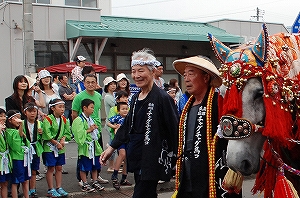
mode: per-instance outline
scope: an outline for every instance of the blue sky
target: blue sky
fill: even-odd
[[[252,20],[256,20],[256,18],[250,16],[256,16],[256,8],[258,7],[260,11],[261,21],[277,23],[281,23],[287,26],[292,26],[300,10],[300,0],[228,0],[226,1],[218,0],[147,0],[112,0],[112,16],[122,16],[144,18],[176,20],[202,22],[206,22],[221,19]]]

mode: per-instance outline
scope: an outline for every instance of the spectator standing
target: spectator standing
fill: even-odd
[[[177,105],[178,106],[178,110],[180,116],[181,114],[183,109],[186,103],[191,95],[186,91],[185,92],[180,98]]]
[[[177,106],[177,101],[175,100],[176,92],[176,88],[175,87],[171,87],[169,84],[165,83],[164,86],[164,90],[171,96],[174,101],[174,102]]]
[[[72,79],[72,83],[75,84],[76,87],[77,85],[80,81],[83,81],[84,77],[82,74],[82,70],[85,66],[85,64],[86,58],[82,56],[77,56],[75,60],[76,64],[76,66],[72,69],[71,73]]]
[[[57,91],[56,93],[52,86],[52,77],[48,70],[41,70],[38,74],[38,76],[40,80],[39,86],[42,91],[43,95],[41,96],[44,97],[45,105],[44,107],[41,107],[41,113],[40,111],[41,121],[47,114],[48,116],[48,108],[50,100],[60,98],[60,97]],[[37,92],[35,95],[35,99],[38,100],[40,100],[40,96]]]
[[[116,80],[111,77],[107,77],[103,80],[105,96],[104,97],[104,102],[106,117],[108,116],[110,108],[114,106],[115,106],[115,100],[114,93],[116,89],[116,84],[117,86]]]
[[[116,79],[117,83],[117,87],[115,91],[116,92],[120,91],[121,90],[126,91],[128,95],[128,100],[130,105],[131,99],[134,94],[131,94],[130,89],[130,82],[126,75],[123,73],[119,73],[121,74],[118,74]]]
[[[106,118],[106,123],[105,127],[106,131],[110,131],[107,125],[109,112],[111,107],[115,106],[115,101],[114,92],[116,89],[117,82],[111,77],[107,77],[103,80],[105,96],[104,97],[104,103]],[[114,154],[109,160],[109,166],[107,170],[109,172],[113,172],[114,156]],[[109,144],[112,140],[110,137]]]
[[[24,114],[22,113],[24,108],[24,105],[29,102],[35,102],[34,98],[33,97],[28,95],[29,89],[29,85],[28,81],[26,77],[22,75],[17,75],[19,76],[16,76],[13,82],[13,90],[14,90],[13,94],[5,99],[5,103],[6,111],[12,110],[16,110],[20,112],[21,112],[21,118],[24,119]]]
[[[80,173],[81,180],[83,180],[82,191],[88,192],[92,192],[96,189],[99,191],[103,190],[104,188],[97,179],[97,172],[101,167],[99,160],[100,155],[103,151],[98,141],[100,134],[92,118],[90,117],[93,112],[94,108],[94,102],[89,99],[84,99],[81,103],[82,112],[74,121],[72,128],[75,140],[78,145],[78,150]],[[91,171],[91,175],[93,180],[92,187],[88,184],[87,180],[87,176],[86,172]]]
[[[59,93],[60,97],[65,103],[65,109],[64,116],[68,119],[69,119],[71,125],[72,123],[72,102],[76,95],[76,94],[69,84],[68,85],[69,80],[66,74],[63,74],[59,76],[60,85],[59,88]]]
[[[117,92],[116,91],[115,97],[116,99],[116,103],[123,102],[129,103],[128,102],[128,96],[127,92],[121,90]],[[115,107],[111,107],[110,112],[109,110],[108,118],[110,118],[117,115],[118,114],[117,105],[113,106]],[[114,130],[110,129],[110,136],[111,140],[113,140],[115,135]]]
[[[47,115],[43,121],[43,135],[42,133],[43,147],[44,151],[42,155],[43,155],[43,161],[45,166],[47,167],[46,178],[48,186],[47,197],[65,197],[69,194],[62,188],[62,167],[65,163],[65,142],[71,140],[70,126],[69,122],[63,115],[65,108],[64,102],[60,99],[54,99],[49,102],[49,115]],[[56,188],[54,188],[53,181],[53,175],[55,169],[55,174]]]
[[[126,144],[122,144],[118,149],[118,156],[115,163],[114,167],[114,171],[111,178],[113,182],[113,186],[116,190],[120,189],[120,184],[122,185],[131,186],[132,184],[126,179],[127,177],[126,158]],[[128,104],[125,102],[118,102],[117,104],[117,108],[118,114],[114,116],[109,118],[108,121],[107,125],[114,130],[115,135],[116,134],[119,127],[123,124],[124,120],[128,113],[129,107],[128,109]],[[118,173],[120,168],[123,161],[124,161],[124,163],[122,173],[122,178],[119,184]]]
[[[26,78],[29,84],[29,88],[28,95],[32,97],[33,97],[35,96],[36,92],[39,96],[39,100],[37,100],[34,98],[35,100],[36,105],[39,107],[44,107],[45,105],[44,97],[42,97],[43,95],[42,91],[38,85],[37,86],[36,79],[33,78],[29,76],[25,75]]]
[[[219,121],[218,114],[218,94],[214,92],[216,88],[222,84],[222,80],[219,76],[219,72],[211,60],[203,56],[195,56],[174,61],[173,65],[176,71],[183,76],[188,92],[192,95],[189,99],[184,108],[180,119],[178,155],[181,158],[177,160],[176,181],[176,192],[173,196],[178,198],[193,197],[224,197],[228,198],[239,197],[243,196],[234,193],[230,194],[220,186],[228,169],[223,158],[226,152],[227,140],[219,138],[215,135]]]
[[[55,92],[58,93],[60,81],[59,80],[59,74],[55,74],[51,77],[53,77],[53,81],[52,86]]]
[[[179,86],[178,85],[178,80],[176,79],[170,79],[169,83],[170,87],[176,88],[176,93],[175,98],[177,104],[179,100],[182,95],[182,92]]]
[[[141,88],[139,92],[133,96],[129,112],[124,121],[124,124],[120,127],[111,144],[102,154],[100,158],[100,163],[105,164],[115,149],[119,148],[123,143],[127,143],[127,170],[134,173],[135,183],[133,198],[157,198],[156,188],[159,180],[167,181],[171,178],[172,164],[172,156],[176,156],[177,148],[178,113],[173,99],[163,90],[158,87],[153,81],[153,75],[156,66],[161,65],[154,56],[152,51],[148,49],[143,49],[132,54],[131,71],[132,77],[137,86]]]
[[[84,76],[88,74],[91,74],[96,75],[95,70],[93,67],[94,66],[85,66],[82,70],[82,76]],[[84,90],[85,90],[84,82],[82,81],[80,81],[76,87],[76,92],[77,94]],[[96,87],[96,91],[102,95],[102,90],[101,86],[97,83]]]
[[[164,89],[165,80],[161,77],[163,74],[163,66],[161,62],[160,64],[155,67],[153,81],[154,79],[154,82],[159,88]]]
[[[30,150],[30,143],[26,137],[23,131],[21,116],[20,112],[16,110],[9,110],[7,113],[7,117],[6,124],[7,140],[8,146],[12,161],[12,165],[11,192],[13,198],[18,198],[18,192],[17,188],[18,184],[22,184],[22,190],[25,198],[29,198],[29,180],[31,176],[31,167],[30,160],[26,160],[30,157],[29,148]]]
[[[103,144],[101,132],[101,120],[100,116],[101,104],[102,96],[97,91],[96,93],[97,78],[95,75],[91,74],[87,74],[84,78],[84,85],[86,89],[75,96],[75,97],[72,103],[72,117],[73,121],[76,117],[82,113],[81,104],[82,100],[86,99],[90,99],[94,101],[94,110],[91,116],[98,128],[100,135],[99,139],[98,140],[101,147],[102,148],[103,148]],[[108,180],[104,179],[100,176],[98,176],[98,181],[101,183],[108,183]]]
[[[10,160],[8,159],[11,159],[9,152],[7,141],[6,126],[5,127],[6,117],[6,113],[4,109],[0,108],[0,152],[2,153],[0,156],[0,163],[1,161],[0,170],[0,177],[1,197],[3,198],[7,198],[8,196],[8,182],[11,178],[12,165]]]
[[[42,126],[41,122],[37,120],[38,116],[38,108],[35,103],[31,102],[24,105],[24,112],[25,118],[22,123],[23,132],[26,136],[27,139],[30,143],[30,154],[32,154],[31,171],[31,177],[29,183],[29,194],[31,198],[37,198],[38,196],[36,190],[36,178],[40,165],[40,157],[43,151],[42,142]]]

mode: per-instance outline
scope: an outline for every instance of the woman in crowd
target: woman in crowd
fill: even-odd
[[[179,86],[178,85],[178,80],[176,79],[170,79],[169,83],[170,87],[176,88],[176,93],[175,98],[177,104],[179,100],[182,95],[182,92]]]
[[[17,111],[21,112],[21,118],[24,119],[24,114],[22,113],[24,108],[24,105],[29,102],[35,102],[34,98],[32,96],[28,95],[29,89],[29,84],[27,78],[23,75],[20,75],[16,76],[13,82],[13,94],[5,99],[5,103],[6,111],[13,110],[19,110]]]
[[[38,74],[39,80],[40,80],[39,84],[40,90],[41,88],[43,95],[42,93],[43,98],[44,96],[45,106],[41,106],[40,105],[41,109],[40,115],[42,119],[47,115],[48,115],[48,106],[51,99],[60,98],[59,94],[56,92],[54,90],[52,86],[52,77],[48,70],[41,70]],[[35,97],[36,100],[40,100],[41,95],[37,93],[36,92]]]
[[[111,107],[115,106],[115,105],[114,91],[116,90],[116,86],[117,84],[115,80],[111,77],[107,77],[103,80],[105,96],[104,97],[104,103],[106,118],[106,123],[108,122],[108,118],[109,112],[111,108]],[[107,171],[109,172],[113,172],[114,155],[109,161],[109,166]],[[109,133],[110,129],[106,126],[108,125],[105,125],[105,128]],[[110,134],[110,142],[112,141],[111,136]]]
[[[116,79],[117,83],[117,87],[115,91],[117,92],[121,90],[124,91],[126,91],[128,95],[128,100],[130,105],[130,103],[133,93],[132,95],[129,88],[130,86],[130,82],[129,80],[124,73],[119,73],[121,74],[118,74]]]

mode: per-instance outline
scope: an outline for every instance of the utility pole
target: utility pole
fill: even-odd
[[[23,50],[24,62],[24,66],[25,74],[30,76],[31,73],[35,73],[36,72],[35,63],[34,41],[33,22],[33,0],[23,0]]]
[[[260,18],[263,18],[264,12],[264,10],[260,10],[257,6],[256,11],[256,15],[255,16],[251,16],[252,18],[256,18],[256,21],[259,21]]]

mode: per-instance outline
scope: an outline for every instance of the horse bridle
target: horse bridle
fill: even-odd
[[[256,132],[262,132],[264,128],[261,124],[261,122],[258,124],[253,124],[248,120],[243,118],[239,118],[233,115],[228,114],[230,115],[225,115],[221,117],[220,122],[220,126],[222,134],[225,139],[241,139],[250,137],[251,135],[252,134]]]

